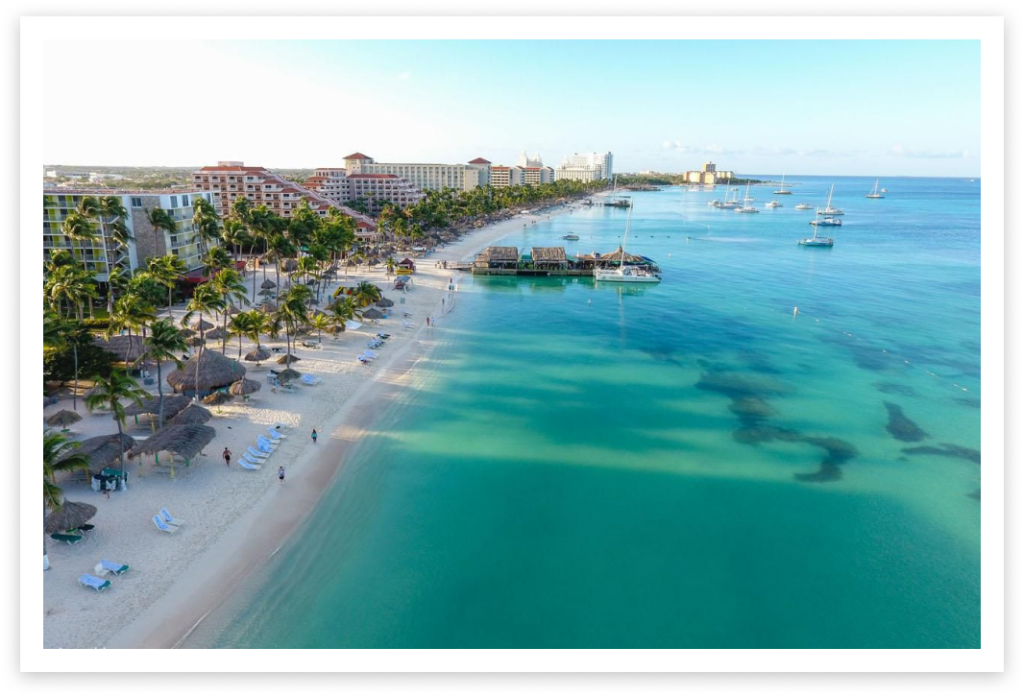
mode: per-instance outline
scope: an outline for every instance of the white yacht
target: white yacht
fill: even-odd
[[[883,194],[879,192],[878,185],[879,182],[876,178],[876,182],[872,192],[866,195],[866,198],[871,199],[880,199],[885,198]],[[882,189],[883,193],[886,189]]]
[[[626,243],[629,233],[629,228],[633,206],[631,202],[627,216],[626,227],[621,247],[622,256],[620,266],[615,268],[594,269],[594,277],[597,282],[647,283],[659,283],[662,277],[649,267],[627,262]]]
[[[792,195],[792,191],[786,190],[785,187],[785,174],[783,174],[782,181],[780,185],[780,189],[773,192],[774,195]]]
[[[814,226],[842,226],[842,221],[840,218],[826,217],[823,218],[813,220],[809,223]]]
[[[768,202],[765,207],[769,209],[774,209],[784,207],[779,201],[771,200],[773,201]]]
[[[814,208],[810,204],[804,203],[800,203],[795,206],[796,211],[797,210],[813,210]]]

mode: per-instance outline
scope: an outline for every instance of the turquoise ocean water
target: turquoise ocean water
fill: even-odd
[[[665,281],[656,287],[623,288],[582,279],[461,278],[455,311],[443,319],[438,350],[334,482],[306,526],[192,634],[185,647],[368,647],[970,648],[980,646],[980,182],[949,179],[891,179],[885,200],[865,200],[873,179],[804,177],[778,210],[763,210],[772,188],[751,188],[761,214],[743,215],[706,206],[725,191],[693,193],[676,187],[636,195],[630,250],[659,260]],[[502,242],[520,247],[566,245],[570,252],[612,251],[621,240],[626,211],[597,206],[532,225]],[[793,210],[799,201],[821,206],[834,180],[834,204],[847,212],[833,249],[799,248],[815,212]]]

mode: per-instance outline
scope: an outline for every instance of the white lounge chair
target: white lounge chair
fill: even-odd
[[[181,526],[185,523],[183,521],[175,519],[169,512],[166,507],[160,509],[160,514],[163,520],[168,524],[175,526]]]
[[[92,588],[99,592],[107,588],[111,585],[110,581],[99,578],[86,573],[81,576],[77,581],[83,586]]]
[[[322,378],[307,374],[303,374],[300,379],[302,383],[310,386],[319,384],[322,382]]]
[[[129,565],[116,563],[104,559],[94,567],[94,571],[98,577],[103,577],[109,573],[113,573],[115,575],[121,575],[129,570]]]
[[[372,359],[365,356],[365,355],[359,354],[356,359],[363,364],[368,365],[372,362]]]
[[[370,350],[366,350],[363,354],[365,356],[372,359],[375,359],[379,357],[379,354],[374,352]]]
[[[178,527],[169,525],[158,515],[154,515],[152,519],[156,527],[161,531],[169,533],[173,533],[177,531]]]
[[[244,454],[250,458],[256,460],[263,460],[268,459],[272,452],[265,452],[256,450],[250,445]]]
[[[287,438],[287,436],[284,435],[271,428],[268,429],[270,440],[275,441]]]
[[[261,469],[261,466],[253,463],[249,461],[243,456],[239,461],[240,467],[246,470],[253,471],[257,471]]]

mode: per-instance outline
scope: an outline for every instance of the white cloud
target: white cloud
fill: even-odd
[[[893,156],[917,159],[969,159],[971,156],[969,150],[950,150],[946,151],[934,150],[908,150],[899,144],[895,144],[888,153]]]
[[[399,73],[398,72],[397,78],[400,80],[408,80],[411,74],[409,71],[404,71]]]

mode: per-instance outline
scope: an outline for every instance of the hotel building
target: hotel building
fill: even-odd
[[[320,194],[333,202],[343,205],[361,199],[367,202],[371,215],[379,214],[385,205],[389,203],[404,208],[415,204],[424,198],[424,194],[407,181],[393,174],[355,174],[349,175],[345,169],[333,168],[317,168],[313,175],[303,183],[303,187]]]
[[[84,197],[117,196],[128,213],[128,217],[124,222],[132,236],[124,258],[129,269],[144,268],[148,258],[172,254],[182,259],[189,271],[201,268],[199,242],[192,223],[194,200],[200,196],[212,203],[215,197],[211,193],[198,190],[130,191],[113,191],[109,189],[80,189],[48,190],[44,199],[44,260],[48,260],[53,251],[63,249],[71,252],[85,268],[93,273],[96,281],[106,282],[119,254],[110,226],[111,220],[93,220],[97,235],[94,241],[72,243],[62,232],[62,225],[69,212],[76,208]],[[158,207],[168,211],[176,222],[177,232],[156,231],[146,218],[146,211]]]
[[[613,156],[611,152],[603,153],[574,153],[564,159],[561,165],[554,170],[554,176],[555,180],[567,179],[581,181],[595,181],[603,179],[611,179],[613,175]]]
[[[700,171],[695,170],[687,171],[685,177],[686,182],[690,184],[709,185],[713,185],[717,183],[727,182],[733,178],[733,171],[718,171],[716,165],[712,162],[705,162]]]
[[[254,206],[263,205],[279,216],[288,218],[304,199],[313,211],[324,217],[331,208],[336,208],[355,220],[357,225],[357,235],[364,236],[372,235],[376,228],[373,219],[332,200],[323,194],[293,183],[262,167],[245,166],[242,162],[221,161],[215,166],[207,166],[193,173],[193,184],[196,188],[214,193],[214,204],[222,218],[230,214],[235,200],[241,196],[248,198]]]
[[[407,181],[414,187],[422,191],[449,188],[457,190],[470,190],[480,185],[480,174],[483,167],[475,160],[468,164],[408,163],[379,163],[367,155],[357,152],[344,158],[345,169],[349,177],[362,174],[378,174],[393,175]]]

